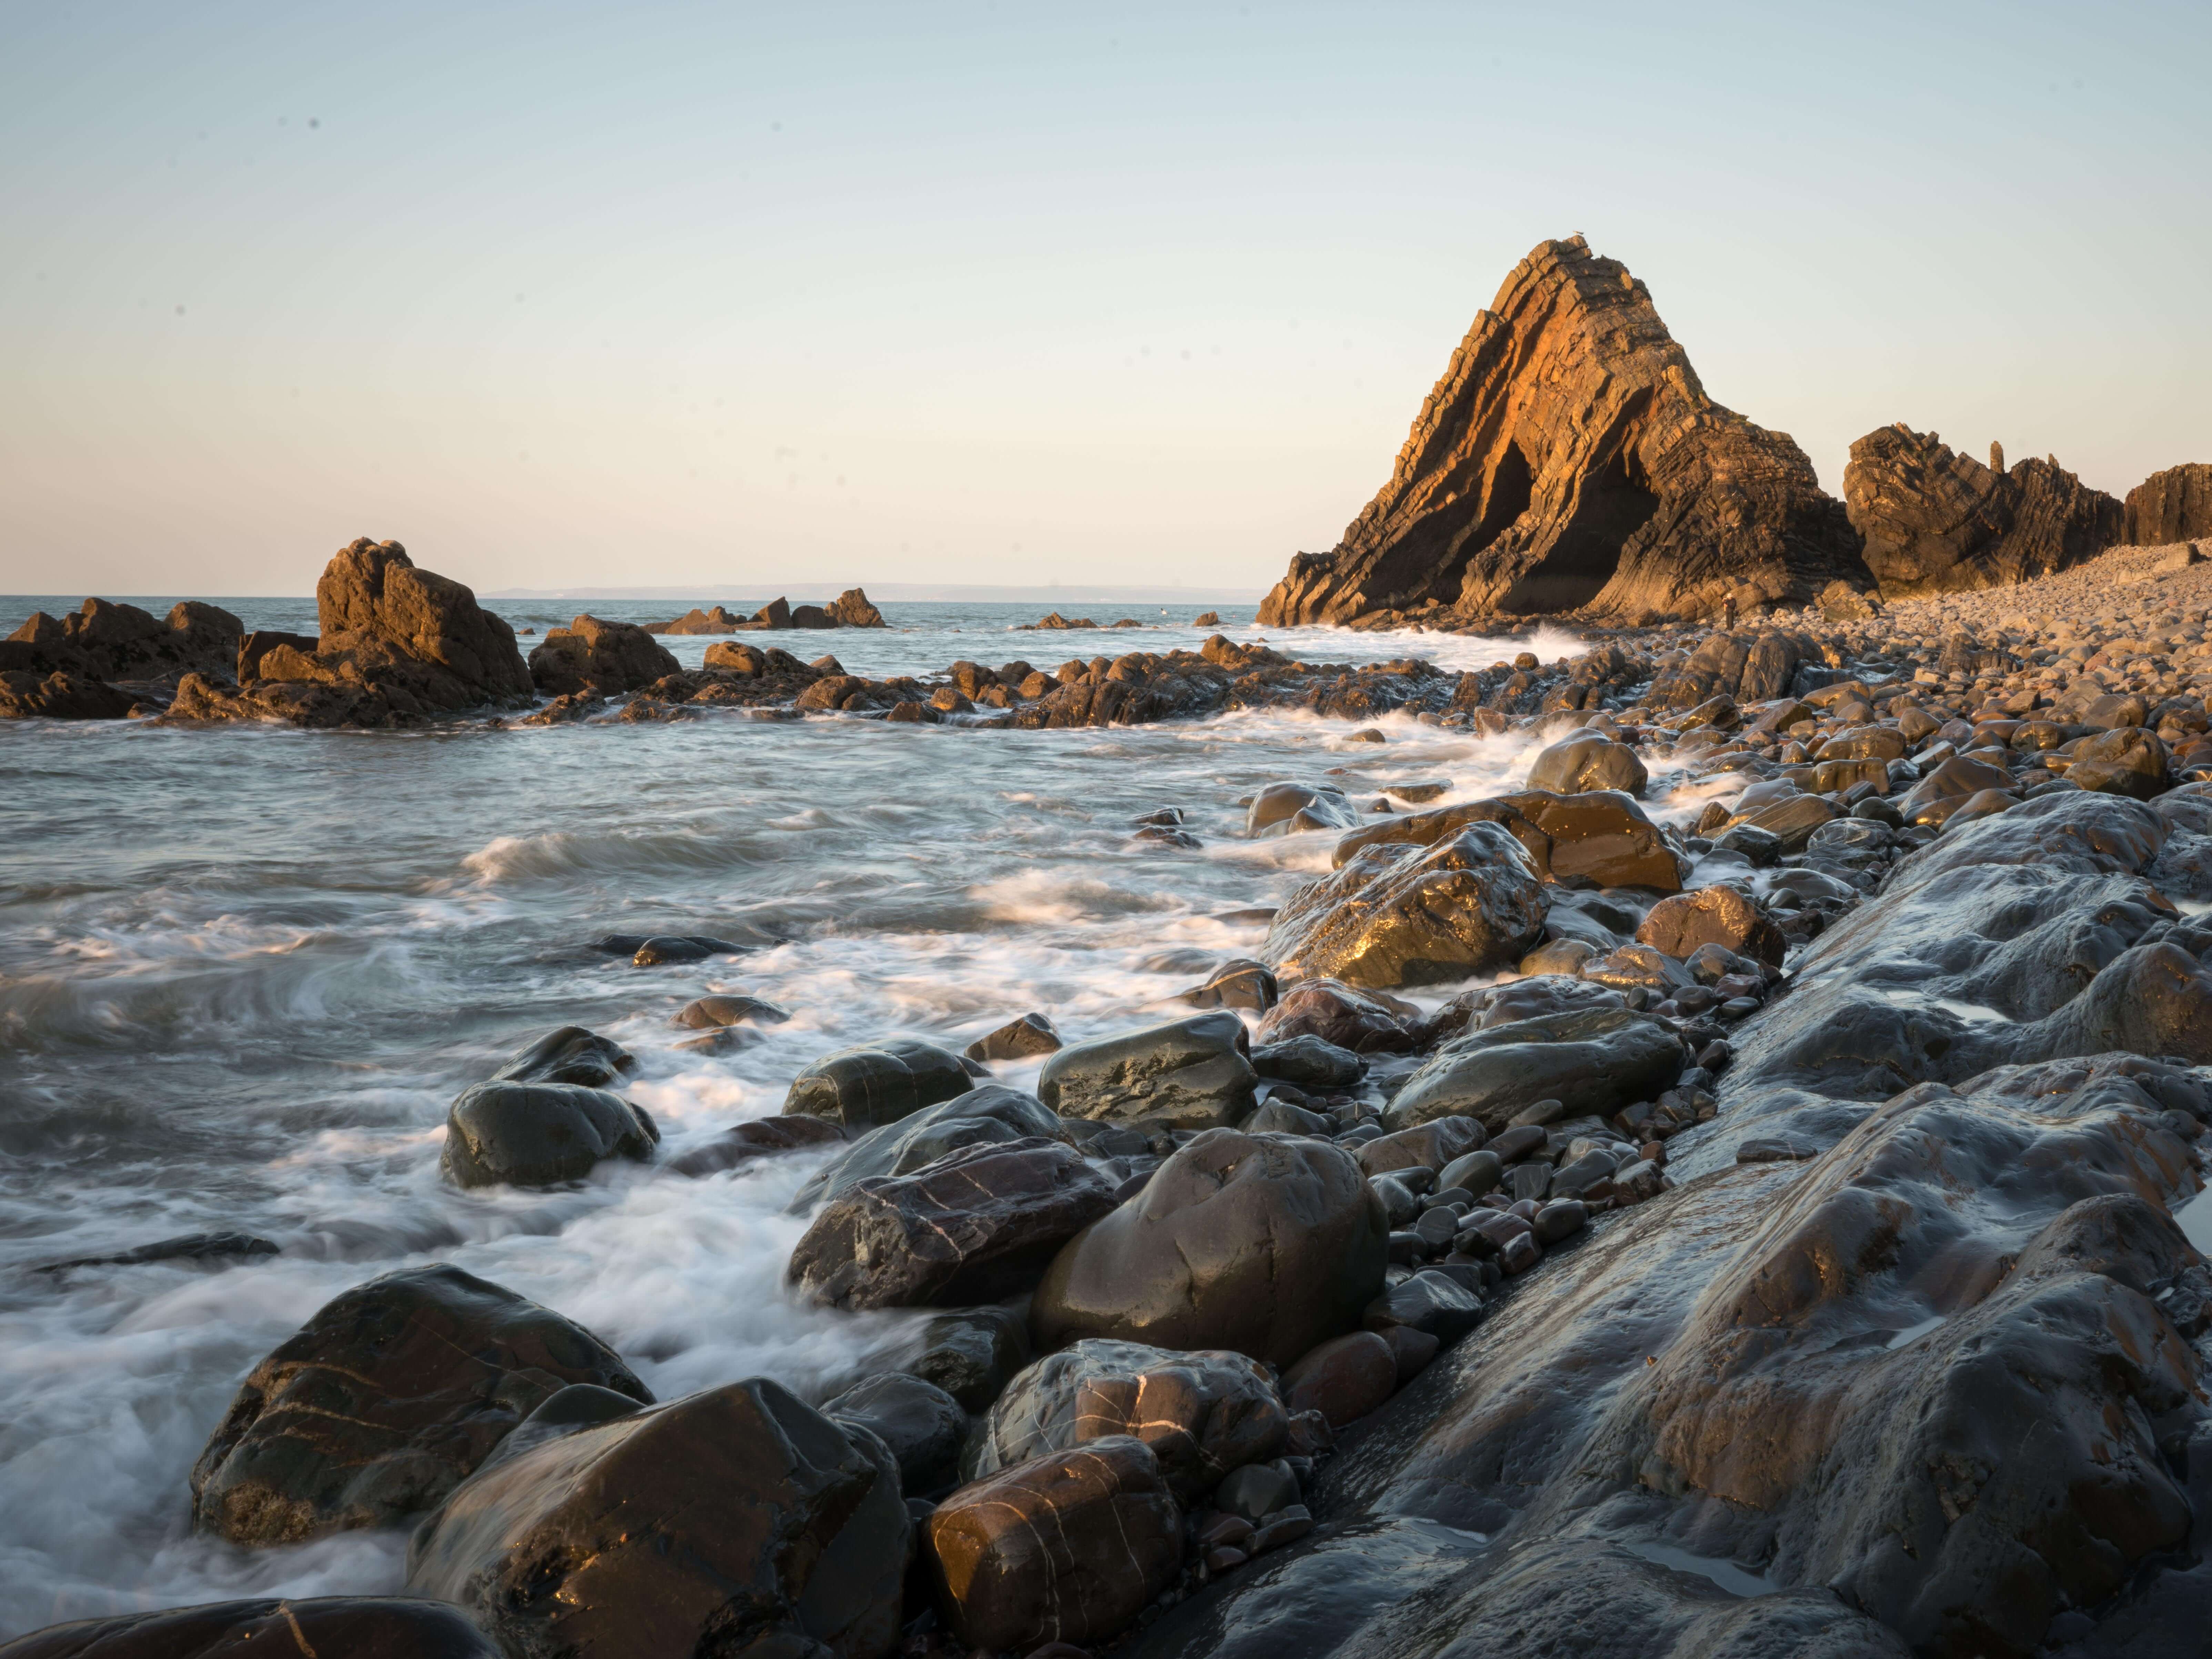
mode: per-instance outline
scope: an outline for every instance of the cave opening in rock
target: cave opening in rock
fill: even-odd
[[[1571,514],[1547,553],[1522,576],[1499,603],[1499,610],[1520,613],[1565,611],[1587,605],[1605,587],[1615,573],[1624,544],[1656,514],[1660,500],[1650,489],[1633,452],[1624,444],[1582,485]]]

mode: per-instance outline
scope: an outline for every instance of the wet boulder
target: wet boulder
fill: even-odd
[[[927,1525],[929,1555],[944,1610],[963,1644],[975,1650],[1026,1652],[1050,1642],[1085,1646],[1120,1632],[1173,1580],[1182,1563],[1181,1516],[1151,1448],[1132,1436],[1091,1440],[1067,1451],[1047,1453],[958,1489],[938,1506]]]
[[[1034,1363],[1015,1377],[981,1423],[962,1459],[963,1478],[973,1480],[1048,1452],[1063,1451],[1105,1436],[1133,1435],[1152,1447],[1171,1491],[1186,1504],[1200,1497],[1231,1470],[1279,1455],[1289,1439],[1289,1419],[1267,1368],[1243,1354],[1224,1351],[1172,1352],[1134,1342],[1091,1338]]]
[[[1608,1115],[1629,1104],[1654,1098],[1679,1078],[1686,1062],[1680,1040],[1657,1021],[1620,1008],[1598,1008],[1553,1017],[1528,1019],[1468,1033],[1445,1044],[1408,1079],[1384,1111],[1384,1124],[1393,1129],[1413,1127],[1448,1115],[1474,1116],[1493,1135],[1507,1127],[1517,1114],[1543,1100],[1564,1102],[1563,1116]]]
[[[2138,799],[2148,799],[2166,787],[2169,758],[2166,746],[2154,733],[2135,726],[2121,726],[2088,737],[2075,750],[2064,776],[2082,789],[2125,795]]]
[[[1164,1161],[1139,1194],[1071,1240],[1054,1260],[1031,1301],[1031,1327],[1041,1346],[1051,1349],[1085,1337],[1112,1337],[1176,1349],[1227,1348],[1280,1365],[1357,1323],[1361,1308],[1379,1291],[1386,1266],[1387,1218],[1353,1157],[1336,1146],[1221,1129],[1202,1133]]]
[[[964,1052],[968,1058],[982,1062],[1018,1060],[1056,1052],[1064,1045],[1050,1019],[1042,1013],[1030,1012],[970,1042]]]
[[[345,1529],[390,1526],[441,1501],[538,1404],[568,1383],[593,1383],[647,1403],[652,1395],[620,1358],[596,1337],[549,1310],[448,1265],[392,1272],[342,1293],[252,1370],[191,1472],[194,1528],[243,1545],[290,1543]]]
[[[1269,785],[1255,796],[1248,811],[1246,835],[1252,839],[1314,830],[1345,830],[1358,824],[1358,814],[1341,790],[1331,786],[1313,787],[1287,782]]]
[[[1113,1188],[1074,1150],[1059,1141],[1026,1138],[1001,1145],[970,1146],[949,1153],[909,1176],[862,1178],[829,1203],[793,1250],[787,1274],[801,1296],[812,1303],[850,1310],[990,1302],[1030,1290],[1066,1240],[1114,1207]]]
[[[681,672],[678,660],[641,625],[605,621],[586,614],[576,617],[568,629],[551,628],[530,655],[528,665],[532,680],[541,693],[557,696],[587,690],[610,696],[642,690],[665,676]]]
[[[1494,823],[1520,842],[1540,877],[1579,887],[1650,889],[1661,892],[1680,891],[1687,866],[1629,794],[1614,789],[1564,794],[1534,789],[1516,794],[1389,818],[1340,838],[1332,857],[1340,867],[1371,845],[1404,843],[1429,847],[1449,839],[1475,823]]]
[[[1637,931],[1637,942],[1653,946],[1672,958],[1686,960],[1702,946],[1713,945],[1779,967],[1787,951],[1787,939],[1752,897],[1730,886],[1716,885],[1666,897],[1654,906]]]
[[[1361,1146],[1355,1154],[1363,1170],[1371,1176],[1403,1170],[1416,1169],[1441,1171],[1483,1146],[1487,1138],[1481,1124],[1472,1117],[1446,1116],[1409,1128],[1386,1133]]]
[[[1195,1008],[1243,1008],[1263,1014],[1275,1005],[1281,991],[1274,973],[1263,963],[1249,958],[1232,958],[1218,964],[1201,984],[1177,994],[1178,1000]]]
[[[1011,1308],[992,1306],[949,1312],[932,1319],[923,1327],[921,1352],[907,1369],[941,1388],[970,1413],[986,1412],[1031,1356],[1026,1320]]]
[[[1307,1033],[1254,1048],[1250,1057],[1254,1068],[1261,1077],[1301,1085],[1337,1088],[1355,1083],[1367,1067],[1357,1054]]]
[[[632,1655],[771,1651],[884,1659],[896,1644],[912,1534],[896,1462],[873,1432],[842,1428],[770,1381],[757,1379],[723,1386],[567,1436],[487,1469],[454,1492],[411,1541],[407,1589],[456,1602],[508,1653],[610,1659]]]
[[[1068,1136],[1059,1118],[1033,1096],[998,1084],[988,1083],[860,1135],[803,1187],[789,1207],[792,1213],[802,1213],[824,1200],[838,1196],[862,1178],[910,1175],[961,1147],[1009,1142],[1030,1137],[1064,1141]]]
[[[1417,1045],[1412,1024],[1420,1015],[1417,1006],[1380,992],[1354,988],[1334,979],[1311,978],[1295,982],[1261,1021],[1256,1036],[1262,1046],[1277,1046],[1304,1036],[1311,1036],[1355,1054],[1407,1052]]]
[[[584,1178],[596,1165],[613,1157],[646,1162],[660,1138],[657,1126],[642,1109],[605,1090],[567,1084],[530,1084],[495,1081],[474,1085],[458,1097],[449,1110],[441,1167],[447,1178],[465,1188],[499,1184],[538,1188]]]
[[[839,1143],[845,1138],[840,1127],[826,1121],[802,1116],[776,1116],[739,1123],[712,1139],[672,1159],[665,1167],[671,1174],[689,1177],[704,1176],[742,1166],[761,1158]]]
[[[1283,1383],[1287,1407],[1293,1412],[1318,1411],[1333,1429],[1341,1427],[1379,1407],[1396,1389],[1398,1366],[1392,1348],[1382,1335],[1363,1329],[1329,1340],[1303,1355],[1285,1371]]]
[[[495,1081],[575,1085],[595,1089],[606,1087],[637,1067],[635,1057],[616,1042],[579,1026],[567,1026],[553,1030],[520,1050],[493,1077]]]
[[[225,1659],[293,1659],[309,1653],[319,1659],[501,1659],[500,1650],[458,1610],[441,1601],[369,1596],[234,1601],[84,1620],[48,1627],[0,1644],[0,1659],[198,1659],[220,1654]]]
[[[811,1115],[837,1122],[852,1134],[901,1121],[917,1111],[968,1091],[974,1083],[958,1057],[933,1044],[913,1039],[894,1039],[834,1052],[804,1069],[789,1085],[784,1112]]]
[[[1565,795],[1609,789],[1640,796],[1648,782],[1648,770],[1634,750],[1626,744],[1595,733],[1578,733],[1544,749],[1532,763],[1528,780],[1528,789]]]
[[[786,1024],[790,1014],[779,1006],[758,998],[744,995],[716,994],[698,998],[687,1004],[674,1018],[674,1024],[694,1030],[715,1031],[739,1026]]]
[[[890,1449],[900,1472],[902,1491],[908,1497],[923,1496],[940,1491],[957,1480],[961,1450],[969,1426],[966,1414],[951,1394],[922,1377],[906,1372],[883,1372],[864,1379],[826,1403],[821,1411],[835,1423],[868,1429]]]
[[[1239,1122],[1254,1109],[1256,1074],[1248,1057],[1249,1041],[1243,1022],[1231,1012],[1204,1013],[1179,1022],[1065,1048],[1048,1060],[1038,1078],[1037,1096],[1049,1108],[1064,1116],[1196,1130]]]
[[[1494,823],[1476,823],[1430,848],[1384,844],[1367,848],[1329,875],[1297,890],[1277,915],[1264,952],[1279,970],[1338,979],[1354,985],[1388,988],[1462,979],[1514,963],[1542,937],[1547,906],[1541,881],[1526,852],[1510,833]]]
[[[123,719],[130,715],[137,700],[129,694],[88,675],[58,671],[42,675],[27,669],[0,672],[0,719]]]

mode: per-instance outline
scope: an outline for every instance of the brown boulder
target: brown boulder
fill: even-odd
[[[2124,540],[2133,546],[2161,546],[2212,536],[2212,465],[2200,463],[2177,466],[2155,473],[2128,493],[2124,507]]]
[[[1753,899],[1730,886],[1717,885],[1664,898],[1650,911],[1634,935],[1638,942],[1653,946],[1676,960],[1686,959],[1698,947],[1710,943],[1779,967],[1787,951],[1787,939]]]
[[[1982,588],[2028,580],[2069,568],[2119,542],[2124,514],[2118,500],[2086,486],[2051,459],[2025,459],[1999,472],[1899,422],[1856,441],[1844,474],[1844,493],[1850,521],[1864,539],[1863,559],[1887,598]]]
[[[192,600],[179,602],[162,620],[136,606],[88,597],[79,610],[58,619],[36,611],[17,629],[0,651],[0,669],[50,673],[59,671],[105,680],[146,679],[186,672],[225,675],[230,672],[244,629],[239,618],[219,607]]]
[[[744,619],[738,617],[718,604],[708,611],[695,607],[683,617],[668,623],[645,625],[644,632],[658,635],[696,635],[725,634],[735,631],[744,625]]]
[[[1395,842],[1432,845],[1480,821],[1498,823],[1520,842],[1544,879],[1583,886],[1635,886],[1673,893],[1680,890],[1685,867],[1659,830],[1629,796],[1613,790],[1565,796],[1530,790],[1522,793],[1395,817],[1340,838],[1333,857],[1340,868],[1369,846]]]
[[[435,1504],[473,1471],[532,1408],[568,1383],[592,1383],[648,1403],[652,1395],[619,1358],[590,1333],[537,1304],[447,1264],[390,1273],[343,1292],[252,1370],[191,1473],[194,1528],[240,1544],[286,1544],[351,1528],[389,1526]]]
[[[603,621],[587,614],[576,617],[568,629],[551,629],[529,657],[529,672],[539,691],[557,696],[587,690],[607,696],[641,690],[681,668],[676,659],[641,626],[624,623]]]
[[[1745,599],[1805,603],[1836,580],[1865,579],[1841,505],[1821,492],[1811,462],[1787,435],[1765,430],[1711,401],[1644,289],[1619,263],[1594,255],[1580,236],[1540,244],[1507,278],[1490,311],[1480,313],[1418,416],[1389,481],[1328,554],[1301,553],[1260,608],[1262,625],[1335,622],[1436,602],[1466,614],[1565,611],[1707,613],[1732,592]]]
[[[1141,1192],[1069,1242],[1052,1264],[1031,1303],[1031,1326],[1041,1346],[1051,1347],[1090,1336],[1114,1337],[1176,1349],[1228,1348],[1275,1364],[1288,1364],[1317,1343],[1354,1326],[1383,1279],[1388,1225],[1381,1204],[1349,1152],[1324,1142],[1219,1129],[1202,1132],[1164,1162]]]
[[[766,1379],[751,1379],[580,1428],[498,1460],[456,1492],[410,1543],[408,1589],[455,1601],[510,1655],[621,1659],[641,1655],[781,1655],[886,1659],[896,1645],[912,1533],[893,1455],[872,1432],[848,1431]]]
[[[827,614],[837,626],[863,628],[884,628],[888,625],[881,612],[868,599],[863,589],[857,586],[842,593],[826,608]]]
[[[1516,838],[1497,823],[1477,822],[1429,848],[1386,843],[1372,845],[1328,876],[1298,889],[1278,913],[1263,952],[1279,973],[1332,977],[1355,985],[1388,988],[1464,979],[1514,963],[1542,937],[1547,906],[1543,888],[1532,862]]]
[[[949,1620],[964,1644],[979,1651],[1027,1651],[1050,1641],[1087,1645],[1121,1632],[1174,1577],[1182,1562],[1181,1517],[1151,1449],[1132,1436],[1096,1439],[1068,1450],[1047,1453],[957,1490],[937,1507],[927,1526],[931,1564]]]
[[[1353,1053],[1407,1052],[1416,1046],[1411,1024],[1421,1013],[1417,1006],[1378,992],[1357,989],[1332,979],[1310,978],[1291,984],[1262,1020],[1255,1038],[1261,1044],[1281,1043],[1309,1035]]]
[[[1306,1353],[1284,1372],[1283,1387],[1285,1408],[1292,1412],[1319,1411],[1333,1430],[1368,1414],[1383,1403],[1396,1389],[1398,1364],[1390,1345],[1382,1335],[1363,1330],[1330,1340]]]

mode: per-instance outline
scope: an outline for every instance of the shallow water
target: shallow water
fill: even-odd
[[[1536,745],[1524,736],[1483,739],[1387,718],[1384,745],[1345,744],[1348,724],[1278,714],[1132,729],[990,732],[837,719],[769,722],[715,710],[674,724],[362,734],[33,722],[0,732],[0,1635],[69,1618],[240,1594],[390,1589],[398,1582],[402,1534],[355,1534],[294,1550],[247,1553],[190,1536],[185,1475],[246,1370],[340,1290],[392,1268],[447,1260],[553,1306],[613,1343],[660,1396],[765,1373],[817,1400],[909,1341],[918,1318],[801,1310],[781,1293],[782,1262],[804,1225],[781,1208],[819,1159],[801,1155],[697,1182],[624,1165],[562,1192],[457,1192],[436,1174],[447,1104],[538,1033],[573,1022],[616,1036],[641,1061],[629,1092],[664,1127],[664,1157],[780,1105],[791,1075],[830,1048],[902,1032],[957,1043],[1032,1008],[1074,1041],[1176,1015],[1161,1000],[1262,936],[1221,913],[1274,903],[1328,862],[1331,836],[1245,842],[1237,796],[1340,766],[1358,800],[1384,782],[1449,778],[1457,799],[1517,784]],[[1009,635],[1033,607],[885,606],[899,629],[819,635],[853,671],[876,673],[1188,643],[1195,631]],[[787,942],[706,964],[642,970],[581,948],[601,932],[731,932],[752,924]],[[755,993],[793,1012],[743,1051],[709,1057],[678,1051],[670,1015],[705,991]],[[1313,660],[1428,655],[1453,668],[1495,661],[1504,641],[1303,630],[1276,641]],[[230,1230],[272,1239],[283,1253],[245,1262],[33,1270],[194,1231]],[[1130,819],[1162,803],[1184,806],[1205,849],[1168,852],[1129,839]],[[307,603],[230,601],[250,626],[313,626]],[[598,608],[662,617],[660,605]],[[709,641],[672,640],[688,661]]]

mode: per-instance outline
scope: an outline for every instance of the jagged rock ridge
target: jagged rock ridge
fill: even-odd
[[[1863,538],[1863,558],[1887,598],[2017,584],[2065,569],[2121,541],[2124,509],[2116,498],[2083,484],[2053,459],[2022,460],[2007,468],[1995,448],[1990,467],[1942,444],[1937,433],[1919,434],[1901,422],[1854,441],[1844,480],[1850,522]]]
[[[1540,244],[1507,278],[1491,309],[1480,314],[1418,416],[1389,480],[1330,553],[1301,553],[1261,608],[1262,623],[1344,623],[1387,611],[1455,610],[1466,616],[1583,611],[1598,615],[1704,614],[1733,594],[1741,605],[1812,599],[1832,581],[1870,586],[1842,506],[1820,490],[1811,462],[1788,435],[1768,431],[1713,402],[1660,319],[1643,283],[1577,237]]]
[[[2128,494],[2124,505],[2124,538],[2128,544],[2153,547],[2212,536],[2212,463],[2176,466],[2153,474]]]

